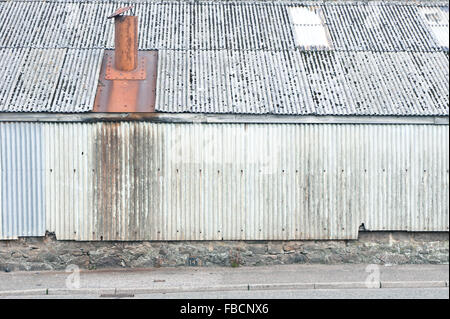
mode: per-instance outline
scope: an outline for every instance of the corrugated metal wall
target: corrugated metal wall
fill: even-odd
[[[447,125],[267,124],[160,124],[145,122],[104,123],[0,123],[1,141],[2,238],[43,234],[44,229],[56,233],[57,239],[90,240],[161,240],[356,239],[359,225],[363,222],[368,230],[448,231],[449,155],[449,133]]]
[[[45,155],[41,145],[46,142],[42,137],[42,126],[31,123],[23,123],[19,124],[9,123],[2,123],[0,126],[0,185],[1,195],[0,209],[2,221],[0,223],[2,229],[0,233],[2,237],[12,239],[21,236],[43,236],[45,233],[45,217],[44,200],[43,195],[45,191],[45,183],[43,180],[43,159]]]

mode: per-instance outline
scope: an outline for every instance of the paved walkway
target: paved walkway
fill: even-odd
[[[449,275],[449,265],[402,265],[390,266],[368,265],[350,265],[289,265],[229,268],[208,267],[158,268],[154,269],[122,270],[82,271],[78,274],[71,271],[67,272],[22,272],[0,273],[0,296],[17,295],[48,295],[81,294],[91,293],[101,295],[139,294],[181,292],[228,291],[290,289],[356,289],[379,288],[443,288],[448,287]]]

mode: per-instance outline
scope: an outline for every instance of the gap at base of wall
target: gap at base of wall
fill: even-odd
[[[51,234],[41,238],[22,238],[11,241],[0,241],[0,271],[11,271],[64,270],[69,265],[76,265],[83,269],[137,268],[190,266],[194,267],[211,266],[227,266],[231,267],[285,264],[332,264],[353,263],[376,264],[449,264],[449,232],[420,233],[398,232],[360,232],[358,240],[330,241],[206,241],[122,242],[93,242],[59,241]]]

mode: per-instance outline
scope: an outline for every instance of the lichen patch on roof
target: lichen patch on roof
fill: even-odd
[[[135,14],[139,17],[139,45],[141,50],[159,50],[156,110],[163,112],[340,115],[449,115],[448,6],[447,2],[427,1],[402,2],[396,1],[236,1],[166,1],[144,0],[124,2],[103,0],[66,1],[62,0],[32,1],[0,1],[0,112],[86,112],[92,110],[103,51],[114,47],[114,24],[106,17],[120,7],[133,5]],[[318,16],[329,38],[329,46],[298,46],[293,29],[295,25],[316,26]],[[291,14],[293,8],[302,8],[317,15]]]

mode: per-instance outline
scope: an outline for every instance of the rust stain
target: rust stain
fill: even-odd
[[[99,178],[100,182],[97,194],[98,228],[99,232],[98,236],[102,237],[106,240],[110,240],[116,237],[113,231],[117,229],[117,215],[120,209],[118,202],[121,196],[120,191],[121,183],[120,179],[121,173],[121,166],[119,154],[121,154],[120,123],[103,123],[100,128],[100,153]]]

